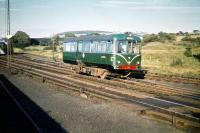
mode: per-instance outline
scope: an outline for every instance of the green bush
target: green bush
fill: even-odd
[[[28,51],[41,51],[39,49],[35,48],[29,49],[23,48],[23,50]]]
[[[159,32],[158,36],[159,34],[159,41],[162,42],[167,40],[169,41],[173,41],[177,38],[176,37],[175,35],[170,33],[171,34],[163,32]]]
[[[184,53],[185,56],[188,57],[192,57],[192,52],[190,47],[187,47]]]
[[[53,50],[53,47],[52,46],[48,46],[43,49],[44,50]],[[54,51],[57,52],[57,47],[54,47]]]
[[[158,36],[154,34],[146,36],[144,36],[144,41],[145,43],[152,42],[159,41]]]
[[[63,51],[63,47],[60,47],[60,51]]]
[[[144,36],[144,41],[145,43],[152,42],[156,42],[156,41],[164,43],[166,41],[174,41],[176,39],[176,35],[170,33],[160,32],[160,33],[156,35],[157,34],[153,34]]]
[[[170,66],[182,66],[183,62],[180,58],[176,57],[175,56],[172,60],[172,63],[171,61]]]
[[[195,45],[200,46],[200,37],[195,38],[189,37],[191,36],[187,36],[183,38],[182,41],[189,42],[194,45],[197,44]]]
[[[48,46],[43,49],[44,50],[52,50],[52,47]]]
[[[200,61],[200,54],[194,54],[193,57],[199,61]]]

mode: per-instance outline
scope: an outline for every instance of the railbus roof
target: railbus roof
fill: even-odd
[[[77,37],[73,37],[65,39],[64,42],[69,42],[84,41],[104,41],[113,40],[115,38],[119,40],[125,40],[129,39],[135,41],[140,42],[142,41],[142,37],[139,35],[133,35],[129,36],[128,34],[112,34],[108,35],[88,35]]]

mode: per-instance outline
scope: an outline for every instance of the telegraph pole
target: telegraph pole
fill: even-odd
[[[10,0],[6,0],[6,9],[5,7],[6,11],[6,31],[7,45],[7,61],[8,69],[10,69],[11,55],[12,54],[11,51],[12,51],[11,48],[10,39],[9,41],[10,37]]]
[[[55,53],[54,55],[55,49],[55,40],[53,38],[53,59],[55,62]]]
[[[52,42],[52,59],[55,60],[55,58],[54,55],[55,57],[54,53],[55,47],[54,49],[55,45],[55,37],[53,33]]]
[[[10,36],[8,35],[10,35],[10,0],[7,0],[6,7],[6,11],[7,15],[6,13],[7,17],[5,18],[7,18],[6,29],[6,35]]]

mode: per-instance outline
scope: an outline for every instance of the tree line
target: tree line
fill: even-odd
[[[59,41],[62,39],[58,36],[60,35],[55,35],[50,38],[30,38],[30,36],[26,33],[22,31],[17,31],[14,36],[13,35],[10,39],[10,43],[11,43],[13,47],[22,48],[32,45],[44,45],[52,47],[51,45],[54,43],[54,45],[59,45]],[[70,32],[69,32],[65,34],[64,38],[75,37],[76,37],[74,33]]]
[[[170,41],[174,41],[176,38],[176,34],[171,33],[159,32],[158,34],[154,34],[146,35],[144,37],[144,41],[145,43],[152,42],[157,42],[155,41],[161,42]]]
[[[22,31],[17,31],[14,36],[12,36],[9,40],[12,46],[18,48],[22,48],[33,45],[47,45],[51,46],[52,43],[54,43],[54,45],[59,45],[59,37],[60,36],[56,35],[51,38],[40,38],[42,39],[36,38],[30,38],[30,36],[26,33]]]

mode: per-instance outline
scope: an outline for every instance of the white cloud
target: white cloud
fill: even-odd
[[[160,4],[157,0],[151,1],[153,2],[138,1],[122,0],[103,0],[99,1],[94,5],[100,7],[110,8],[114,7],[112,8],[120,7],[132,10],[139,10],[143,9],[150,10],[183,10],[196,9],[200,10],[200,6],[177,6],[173,5],[169,6],[170,5],[163,5],[160,1]]]
[[[122,1],[118,0],[109,0],[105,1],[106,0],[98,2],[104,4],[109,4],[122,5],[128,5],[126,4],[131,5],[129,4],[134,5],[140,5],[144,3],[142,2],[129,1],[123,0],[125,1],[120,0]]]
[[[22,11],[22,9],[16,9],[15,10],[14,8],[9,10],[13,11]]]
[[[46,5],[33,5],[32,8],[41,9],[51,9],[51,7]]]
[[[16,11],[22,11],[22,9],[12,8],[11,7],[10,11],[18,12]],[[1,9],[0,7],[0,11],[5,11],[5,8],[3,6]]]
[[[95,6],[102,7],[108,7],[106,8],[113,7],[114,8],[119,7],[123,7],[136,6],[140,6],[144,5],[144,2],[129,1],[127,0],[100,0],[102,1],[98,1],[95,5]]]
[[[114,5],[101,3],[98,3],[93,6],[102,7],[121,7],[118,5]]]
[[[102,7],[124,7],[137,6],[141,6],[145,4],[144,2],[137,2],[139,1],[135,2],[137,1],[122,0],[100,0],[102,1],[98,1],[95,5],[95,6]]]
[[[132,6],[128,7],[128,9],[135,10],[142,9],[157,10],[177,10],[192,9],[200,9],[200,7],[196,7],[184,6]]]

